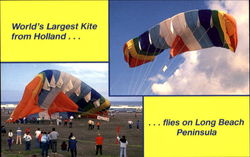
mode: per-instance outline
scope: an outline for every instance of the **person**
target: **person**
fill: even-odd
[[[61,149],[62,151],[66,151],[67,149],[67,145],[65,141],[63,141],[61,145]]]
[[[49,130],[48,134],[49,142],[49,149],[52,149],[52,142],[49,135],[50,135],[51,132]]]
[[[98,133],[98,136],[96,138],[96,154],[97,156],[100,149],[100,155],[102,155],[102,147],[104,138],[99,134],[101,133]]]
[[[48,135],[47,132],[44,131],[40,134],[42,135],[41,140],[41,144],[42,152],[41,153],[42,157],[47,157],[48,155],[49,141]]]
[[[41,117],[37,117],[37,124],[39,124],[41,119],[39,118]]]
[[[56,154],[57,152],[57,139],[59,135],[59,134],[56,130],[55,132],[55,128],[52,128],[52,132],[49,134],[49,138],[51,142],[52,146],[52,153]]]
[[[88,122],[88,127],[89,125],[88,130],[91,130],[92,125],[92,121],[90,119]]]
[[[40,128],[36,128],[38,129],[35,131],[35,139],[36,147],[39,148],[40,148],[40,143],[38,138],[41,133],[41,132]]]
[[[12,149],[12,145],[14,141],[10,136],[7,140],[7,142],[9,150],[10,152]]]
[[[81,119],[81,115],[79,113],[78,118],[79,119]]]
[[[23,119],[23,123],[26,124],[27,123],[26,119],[27,120],[25,116]]]
[[[19,120],[21,124],[25,123],[23,122],[23,118],[20,118]]]
[[[41,143],[41,139],[44,131],[42,131],[39,135],[37,139],[38,139],[40,147],[41,148],[42,148]]]
[[[69,141],[71,138],[72,136],[73,138],[73,133],[71,132],[68,138],[68,144],[69,146]],[[69,152],[69,148],[68,146],[68,150]]]
[[[98,122],[100,121],[96,122],[97,129],[100,130],[100,122]]]
[[[25,145],[25,150],[30,150],[32,137],[31,136],[29,132],[27,133],[25,133],[23,139],[24,137]]]
[[[64,119],[64,126],[67,126],[68,120],[69,119]]]
[[[4,125],[2,125],[1,128],[1,134],[4,135],[6,134],[6,130]]]
[[[68,138],[70,141],[71,137],[73,137],[73,133],[71,132]]]
[[[73,121],[74,120],[70,118],[69,121],[69,128],[72,128]],[[73,116],[72,115],[72,117],[73,117]]]
[[[36,119],[37,121],[36,117],[32,117],[32,123],[36,123]]]
[[[133,129],[132,128],[133,121],[129,120],[128,122],[129,126],[129,129]]]
[[[53,125],[53,121],[54,120],[50,119],[49,125]]]
[[[59,123],[60,127],[62,124],[62,120],[63,119],[59,118]]]
[[[57,117],[56,122],[57,126],[61,125],[60,124],[60,119],[58,118]]]
[[[25,129],[25,133],[28,134],[26,133],[30,133],[30,128],[29,127]]]
[[[95,122],[93,120],[91,124],[92,125],[91,129],[93,130],[95,125]]]
[[[128,143],[128,142],[125,137],[126,136],[122,136],[122,137],[121,139],[118,135],[117,138],[117,139],[120,143],[120,157],[126,157],[126,150]]]
[[[69,149],[71,153],[71,157],[76,157],[77,155],[77,142],[75,136],[72,136],[69,140],[69,148],[68,151]]]
[[[22,131],[19,126],[16,132],[16,136],[17,134],[16,139],[16,144],[20,143],[21,144],[22,144],[22,140],[21,139],[22,135]]]
[[[139,130],[140,123],[138,119],[136,125],[137,126],[137,130]]]
[[[13,138],[13,134],[12,130],[9,130],[8,135],[8,137]]]
[[[44,116],[43,116],[41,120],[42,125],[43,124],[45,119]]]
[[[18,119],[14,122],[17,124],[19,124],[19,119]]]

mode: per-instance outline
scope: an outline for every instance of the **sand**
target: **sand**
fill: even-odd
[[[34,132],[38,127],[42,130],[51,131],[53,127],[59,132],[60,136],[59,135],[57,150],[58,148],[58,157],[65,156],[65,157],[70,156],[70,152],[64,152],[60,150],[60,146],[63,141],[67,141],[70,133],[72,132],[78,141],[77,146],[78,150],[78,157],[91,157],[95,156],[95,138],[98,132],[104,137],[103,152],[103,157],[118,157],[120,149],[119,148],[119,144],[116,144],[116,130],[117,126],[120,126],[120,135],[125,135],[128,141],[127,154],[128,157],[139,157],[143,155],[143,143],[142,114],[138,112],[136,117],[134,113],[120,113],[115,114],[115,117],[111,117],[109,122],[104,121],[100,121],[101,123],[100,130],[98,131],[96,127],[92,130],[88,130],[88,118],[76,119],[73,120],[73,129],[65,126],[56,126],[55,122],[52,125],[47,122],[46,124],[15,124],[11,123],[7,124],[4,124],[5,120],[9,117],[6,113],[1,113],[1,123],[5,125],[7,132],[12,129],[14,133],[14,138],[18,126],[24,131],[27,126],[31,128],[32,137],[33,139],[31,148],[33,153],[40,157],[40,149],[35,150]],[[24,150],[24,144],[20,145],[13,144],[13,151],[9,152],[7,148],[7,135],[2,135],[1,142],[1,156],[11,156],[7,154],[21,154],[18,156],[33,156],[27,154]],[[134,123],[132,129],[128,129],[128,120],[132,120]],[[140,130],[136,129],[136,121],[140,119]],[[96,122],[96,119],[91,119]],[[51,150],[49,150],[51,157]]]

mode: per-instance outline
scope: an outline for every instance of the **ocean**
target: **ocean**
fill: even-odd
[[[141,112],[143,104],[141,101],[111,101],[111,106],[110,110],[118,111],[123,112]],[[11,108],[15,108],[15,106],[20,102],[16,101],[4,101],[2,102],[1,103],[1,107],[6,107],[6,108],[10,107]]]

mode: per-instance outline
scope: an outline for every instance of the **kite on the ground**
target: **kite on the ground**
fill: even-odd
[[[84,114],[82,115],[96,115],[107,112],[105,111],[110,108],[110,102],[101,95],[95,90],[77,78],[67,73],[56,70],[45,70],[38,74],[26,87],[21,100],[13,112],[8,120],[10,122],[35,114],[40,117],[49,116],[54,113],[63,112],[79,112]]]

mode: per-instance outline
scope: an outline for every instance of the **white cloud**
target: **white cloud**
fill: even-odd
[[[108,70],[108,64],[106,63],[59,63],[61,64],[56,64],[59,66],[72,69],[72,71],[78,72],[81,71],[90,71],[103,72],[107,72]]]
[[[159,74],[155,75],[157,76],[151,77],[150,76],[149,80],[155,82],[162,80],[165,80],[166,79],[163,75]]]
[[[58,66],[64,69],[65,73],[66,71],[70,71],[71,74],[79,78],[90,79],[90,78],[97,79],[102,79],[107,78],[108,72],[108,64],[106,63],[63,63],[61,64],[55,64]]]
[[[159,83],[158,80],[153,80],[154,82],[151,88],[154,94],[177,94],[187,95],[194,94],[249,94],[249,17],[248,10],[249,12],[249,7],[248,1],[210,1],[207,3],[210,9],[214,9],[223,10],[228,13],[234,16],[237,22],[238,32],[238,44],[237,49],[235,54],[226,49],[220,48],[210,48],[205,50],[194,52],[189,52],[184,54],[185,62],[180,65],[179,69],[175,71],[173,75],[168,78],[164,83]]]
[[[55,65],[57,69],[68,73],[78,78],[89,85],[96,90],[105,97],[109,96],[108,95],[108,63],[58,63],[60,64],[55,64]]]

